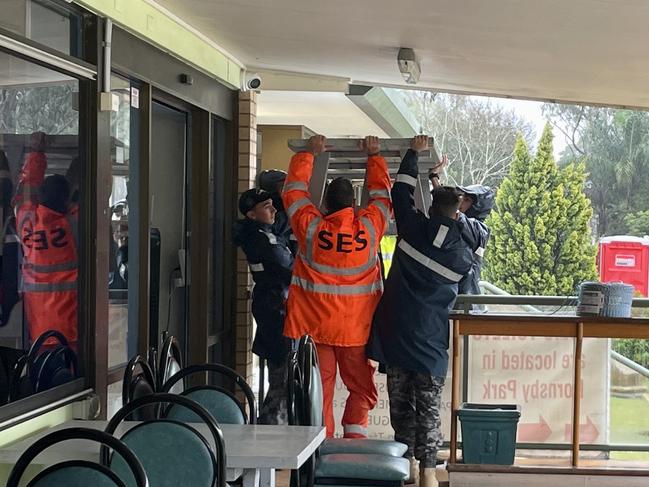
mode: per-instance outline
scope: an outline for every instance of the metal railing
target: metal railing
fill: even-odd
[[[530,312],[539,313],[545,313],[534,306],[553,306],[576,307],[578,300],[578,296],[560,296],[512,295],[492,284],[486,281],[480,281],[480,287],[489,294],[473,295],[459,295],[456,302],[456,307],[462,304],[465,308],[457,308],[466,310],[467,305],[476,304],[488,304],[515,305],[528,308]],[[633,308],[649,308],[649,298],[635,298],[633,301]]]
[[[648,369],[615,351],[611,349],[610,354],[612,359],[622,364],[631,369],[635,372],[645,377],[649,378],[649,369]]]

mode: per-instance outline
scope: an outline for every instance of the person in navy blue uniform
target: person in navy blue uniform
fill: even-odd
[[[416,209],[414,203],[414,190],[418,181],[418,152],[428,149],[428,138],[424,136],[414,137],[410,150],[404,156],[391,192],[398,235],[398,241],[389,275],[386,281],[384,294],[375,312],[368,350],[368,357],[386,366],[391,420],[395,433],[395,439],[408,445],[406,456],[411,462],[411,481],[426,487],[436,486],[435,469],[437,451],[442,443],[440,412],[441,395],[448,367],[449,328],[449,313],[458,293],[458,284],[471,269],[475,251],[479,246],[482,229],[477,221],[468,219],[459,211],[460,195],[456,188],[441,186],[438,174],[447,162],[446,158],[433,169],[433,183],[432,204],[428,216]]]
[[[277,169],[269,169],[261,172],[258,177],[258,187],[271,195],[273,206],[276,210],[275,221],[273,225],[273,233],[283,236],[289,243],[289,248],[295,257],[297,250],[297,241],[291,229],[289,218],[284,207],[281,195],[287,175],[285,171]]]
[[[484,254],[490,234],[489,229],[484,223],[493,208],[495,200],[495,193],[490,187],[478,184],[457,188],[461,195],[461,201],[459,210],[468,218],[482,222],[484,230],[480,232],[479,236],[480,240],[479,245],[475,252],[473,264],[471,270],[459,283],[459,294],[483,294],[479,285],[481,277],[481,271],[483,264]],[[471,308],[475,310],[481,310],[485,307],[481,305],[472,305]]]
[[[293,263],[293,255],[289,249],[288,237],[285,233],[276,234],[273,227],[277,211],[273,205],[271,194],[260,189],[251,189],[242,194],[239,201],[239,209],[244,218],[236,223],[234,229],[234,243],[241,247],[246,256],[255,285],[252,294],[252,312],[257,325],[252,351],[260,357],[267,360],[269,373],[269,389],[260,411],[259,424],[287,424],[286,394],[287,380],[287,357],[293,346],[292,340],[283,336],[284,321],[286,313],[286,301],[291,280]]]

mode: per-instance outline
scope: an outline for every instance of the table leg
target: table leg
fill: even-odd
[[[453,333],[452,378],[451,405],[452,406],[451,417],[450,453],[449,463],[456,463],[457,447],[457,413],[459,406],[460,382],[460,347],[459,324],[459,320],[453,320]]]
[[[577,468],[579,461],[580,427],[581,377],[582,377],[582,362],[583,330],[583,323],[578,323],[575,344],[575,351],[574,358],[575,362],[573,396],[573,426],[572,449],[572,465]]]
[[[260,487],[275,487],[276,474],[275,469],[260,469]]]
[[[242,477],[242,487],[259,487],[260,483],[260,473],[258,469],[244,469]]]

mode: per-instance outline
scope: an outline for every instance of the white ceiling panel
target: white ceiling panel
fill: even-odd
[[[395,64],[399,46],[414,48],[421,58],[422,74],[419,86],[434,89],[526,98],[649,107],[649,27],[649,2],[644,0],[354,0],[157,0],[164,6],[240,59],[249,67],[346,77],[356,81],[391,85],[404,83]]]

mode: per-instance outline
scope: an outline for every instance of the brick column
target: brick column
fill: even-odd
[[[252,278],[250,274],[245,256],[239,248],[237,254],[237,266],[236,341],[235,350],[236,370],[245,377],[248,383],[252,382],[253,367],[251,347],[252,343],[253,323],[251,311],[250,292],[252,288]],[[238,195],[254,186],[257,173],[257,124],[256,120],[257,106],[257,95],[254,91],[239,93],[238,182]]]

